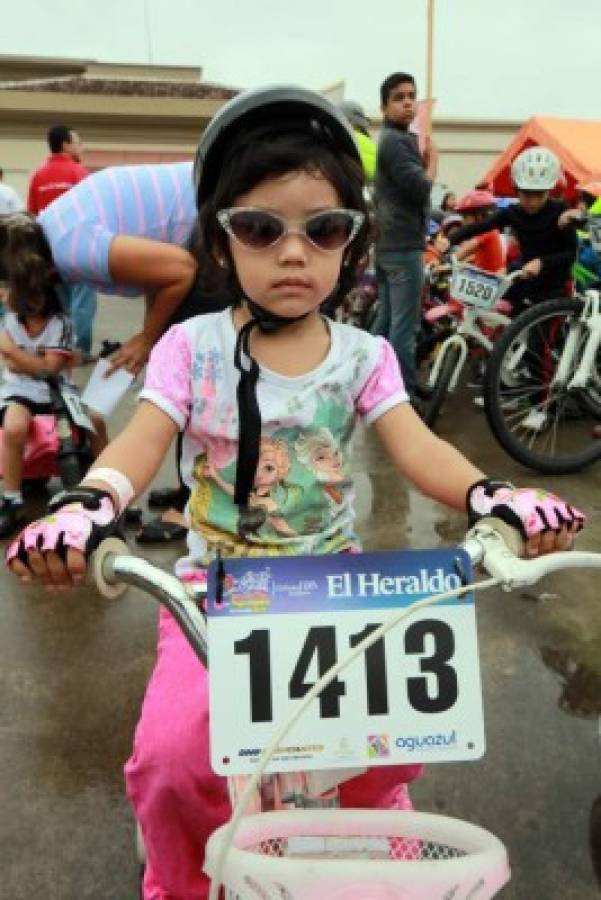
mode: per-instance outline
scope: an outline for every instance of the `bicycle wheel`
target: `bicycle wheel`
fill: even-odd
[[[432,389],[430,394],[424,402],[423,415],[424,422],[431,428],[433,428],[438,418],[445,400],[447,396],[451,380],[460,357],[460,349],[457,345],[453,344],[444,349],[444,357],[442,360],[436,382]]]
[[[505,330],[496,343],[486,371],[484,390],[485,412],[494,435],[509,455],[525,466],[545,474],[564,474],[577,471],[601,458],[601,439],[595,437],[594,430],[601,419],[599,371],[592,372],[586,390],[569,390],[567,384],[580,362],[589,332],[580,322],[584,304],[580,299],[561,298],[541,303],[525,311]],[[563,383],[553,383],[570,333],[576,340],[568,377]]]
[[[417,340],[416,347],[416,394],[419,399],[423,401],[428,399],[432,393],[432,389],[428,386],[428,381],[433,361],[439,351],[442,341],[437,332],[433,330],[422,330]]]

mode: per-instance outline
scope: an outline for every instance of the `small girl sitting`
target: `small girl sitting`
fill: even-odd
[[[6,312],[0,337],[0,352],[4,366],[0,391],[0,422],[4,428],[1,457],[4,485],[0,500],[0,538],[8,536],[16,527],[23,504],[21,488],[24,453],[33,415],[52,414],[47,377],[68,374],[73,363],[72,326],[63,312],[56,286],[56,278],[46,245],[40,240],[36,252],[31,252],[18,263],[12,251],[16,232],[22,233],[24,215],[19,215],[19,229],[11,230],[11,220],[16,220],[17,216],[7,217],[3,230],[3,244],[4,266],[10,273]],[[107,445],[106,427],[102,418],[91,415],[96,430],[91,443],[95,456]],[[32,219],[32,230],[36,222]]]

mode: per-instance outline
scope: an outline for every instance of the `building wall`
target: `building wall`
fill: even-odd
[[[97,168],[97,160],[102,160],[102,165],[192,158],[198,141],[199,131],[197,127],[181,128],[161,128],[136,126],[135,130],[109,124],[97,126],[74,123],[65,118],[66,124],[71,125],[79,132],[85,147],[83,162],[93,169]],[[46,129],[60,120],[55,118],[43,123],[24,126],[22,122],[16,127],[5,121],[0,122],[0,165],[4,170],[4,181],[15,188],[22,198],[26,198],[28,183],[32,173],[44,160],[49,152],[45,136]],[[106,151],[115,156],[113,160],[107,159]]]
[[[434,138],[440,150],[438,181],[459,194],[464,193],[478,183],[490,168],[500,154],[512,140],[522,123],[518,122],[486,122],[443,120],[434,123]]]
[[[11,185],[25,198],[30,174],[48,155],[45,134],[50,125],[62,123],[78,130],[88,151],[83,161],[93,168],[113,164],[191,158],[202,130],[223,101],[212,99],[196,99],[123,96],[14,91],[3,90],[3,82],[26,79],[36,79],[85,73],[88,78],[159,79],[169,82],[201,82],[201,69],[197,67],[122,66],[79,60],[47,60],[23,57],[0,57],[0,164],[4,169],[6,182]],[[434,136],[440,151],[438,182],[461,194],[478,182],[513,138],[521,123],[468,120],[434,120]]]
[[[220,90],[220,86],[207,85],[207,92],[196,97],[182,94],[178,87],[183,84],[197,84],[203,89],[202,68],[195,66],[118,65],[91,61],[7,56],[0,55],[0,165],[4,170],[4,179],[25,199],[31,174],[49,154],[45,134],[51,125],[64,124],[78,131],[87,150],[82,161],[92,169],[109,164],[185,159],[192,157],[200,134],[211,117],[224,101],[216,98],[210,87]],[[69,92],[68,81],[71,76],[82,76],[93,81],[105,79],[139,82],[158,81],[173,86],[171,95],[153,96],[152,92],[110,94],[101,89],[92,93]],[[35,90],[36,81],[65,79],[65,89],[60,91]],[[21,89],[14,82],[26,82],[35,89]]]
[[[450,122],[435,123],[434,136],[440,151],[438,181],[460,194],[473,187],[483,176],[512,139],[520,124],[492,126],[484,123],[481,127]],[[149,154],[165,153],[163,158],[192,158],[201,129],[195,124],[186,127],[147,125],[136,124],[135,129],[125,127],[119,122],[98,125],[73,122],[72,126],[78,129],[88,151],[88,161],[91,168],[96,168],[95,157],[101,158],[104,164],[110,163],[101,151],[112,151],[115,155],[114,163],[150,160]],[[11,122],[4,119],[0,122],[0,164],[4,169],[4,180],[25,197],[29,178],[33,170],[44,160],[48,153],[45,137],[45,129],[57,120],[49,118],[46,122],[34,123]],[[138,153],[139,159],[132,155]]]

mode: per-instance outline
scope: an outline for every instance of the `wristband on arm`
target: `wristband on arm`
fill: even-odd
[[[118,502],[117,514],[121,515],[135,496],[135,490],[129,479],[121,472],[113,468],[105,467],[100,467],[89,470],[82,483],[83,487],[87,482],[93,480],[101,481],[108,485],[117,496]]]

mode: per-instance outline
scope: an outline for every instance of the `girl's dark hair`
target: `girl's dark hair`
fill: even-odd
[[[52,316],[63,312],[62,304],[57,290],[58,276],[53,263],[50,247],[39,224],[33,216],[25,213],[16,213],[0,217],[0,277],[8,283],[8,305],[22,324],[31,315]]]
[[[360,162],[341,152],[324,133],[318,133],[295,121],[288,130],[282,131],[282,125],[262,124],[235,136],[227,149],[214,193],[203,201],[200,197],[199,220],[197,242],[193,251],[199,262],[199,270],[209,289],[212,284],[217,289],[225,285],[231,290],[233,303],[241,298],[242,292],[231,257],[228,238],[215,217],[219,210],[233,206],[239,197],[266,180],[297,172],[322,175],[333,186],[343,207],[363,212],[365,217],[362,227],[350,246],[346,250],[337,287],[330,297],[323,299],[330,309],[340,303],[356,282],[359,263],[367,252],[370,238],[368,211],[363,193],[364,177]],[[218,265],[217,258],[224,258],[229,263],[225,269]]]

